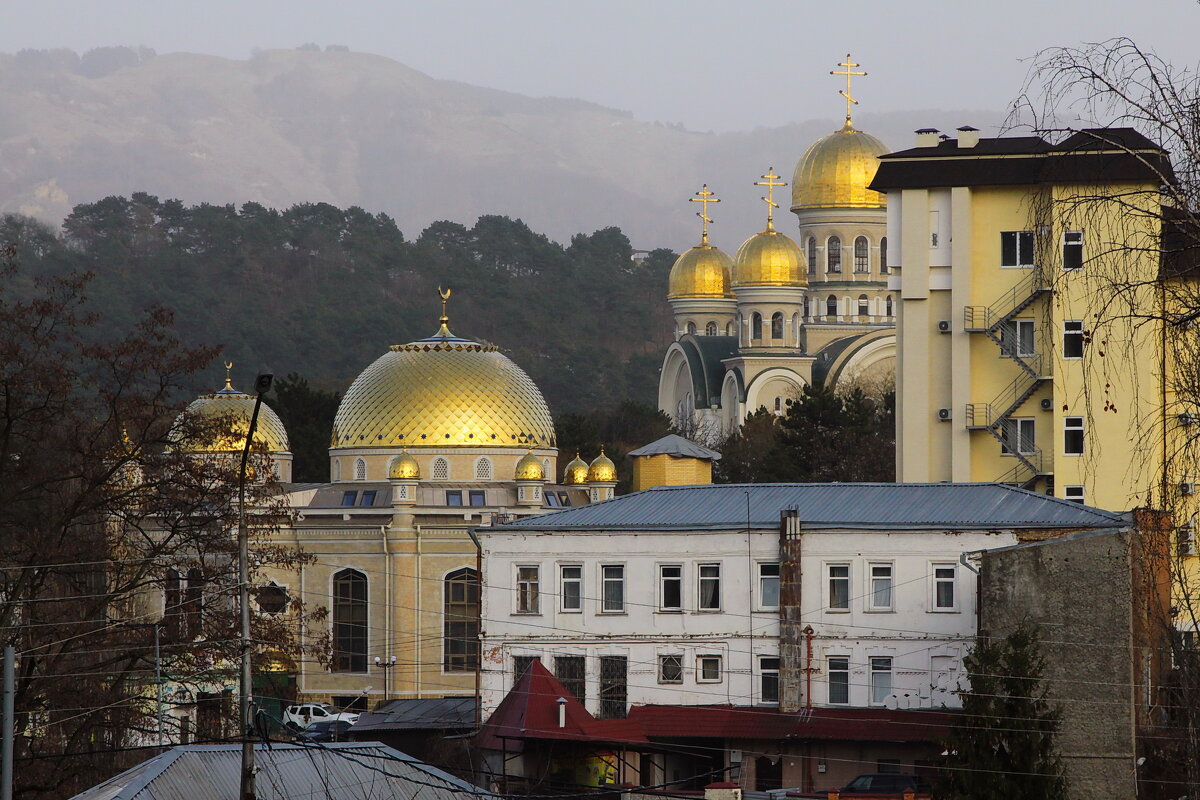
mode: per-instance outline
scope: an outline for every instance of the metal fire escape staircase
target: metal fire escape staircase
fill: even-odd
[[[1044,280],[1041,268],[1035,268],[1025,278],[990,305],[965,307],[965,330],[970,333],[983,333],[1000,348],[1002,356],[1013,360],[1020,370],[1016,378],[988,403],[968,403],[966,410],[966,427],[970,430],[986,430],[1018,461],[1015,467],[998,478],[997,482],[1032,488],[1040,478],[1047,476],[1042,452],[1036,447],[1024,448],[1019,440],[1020,435],[1012,415],[1050,378],[1047,372],[1048,363],[1042,354],[1028,355],[1022,353],[1013,319],[1040,297],[1052,291]]]

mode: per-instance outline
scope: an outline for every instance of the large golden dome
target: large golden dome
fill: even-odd
[[[805,286],[807,281],[805,261],[801,249],[793,240],[770,227],[748,239],[739,248],[734,261],[733,286]]]
[[[689,298],[733,298],[730,285],[733,262],[729,255],[720,249],[708,244],[702,244],[691,248],[678,258],[670,271],[668,287],[668,299]]]
[[[541,392],[528,375],[495,347],[454,336],[444,324],[434,336],[403,345],[395,345],[360,374],[346,392],[335,417],[331,446],[339,448],[384,447],[388,448],[449,447],[554,447],[555,439],[554,424]]]
[[[221,435],[208,442],[189,443],[187,450],[191,452],[224,453],[239,452],[243,450],[256,398],[235,390],[227,377],[225,387],[219,391],[201,396],[188,405],[184,413],[202,422],[221,422],[223,427],[227,423],[229,435]],[[254,439],[254,445],[262,444],[269,452],[289,452],[289,444],[286,430],[281,420],[271,407],[264,402],[260,408]]]
[[[825,208],[884,208],[887,200],[882,194],[868,189],[878,167],[878,156],[889,152],[888,148],[877,138],[856,129],[848,120],[842,129],[826,136],[811,145],[795,167],[792,183],[792,211]]]

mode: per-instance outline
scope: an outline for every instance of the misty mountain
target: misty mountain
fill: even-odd
[[[763,212],[753,180],[771,165],[786,179],[807,145],[841,125],[833,116],[782,127],[721,134],[687,131],[682,126],[636,120],[631,114],[574,99],[535,98],[433,78],[387,58],[333,48],[262,51],[244,61],[184,53],[158,55],[148,48],[110,47],[79,55],[65,49],[0,55],[0,213],[23,213],[57,225],[77,204],[140,191],[193,203],[257,202],[278,209],[309,201],[360,207],[392,216],[402,230],[418,232],[437,219],[470,222],[485,214],[505,213],[564,243],[572,234],[617,226],[628,234],[635,248],[686,248],[696,237],[696,223],[686,199],[705,181],[726,201],[715,210],[715,241],[729,249],[761,227]],[[967,122],[988,131],[1001,121],[1001,112],[927,112],[862,115],[857,124],[897,148],[908,146],[914,127],[934,126],[949,130]],[[841,108],[834,95],[827,111]]]

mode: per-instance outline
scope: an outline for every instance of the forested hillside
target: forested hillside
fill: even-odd
[[[654,403],[659,361],[670,336],[670,315],[665,300],[667,274],[675,254],[661,249],[642,261],[632,261],[629,239],[616,227],[574,236],[566,247],[505,216],[484,216],[471,227],[437,221],[410,241],[387,215],[306,203],[279,212],[257,204],[192,206],[139,193],[76,206],[58,234],[42,223],[16,216],[3,217],[0,241],[18,241],[22,277],[90,269],[96,276],[88,291],[92,305],[114,324],[128,324],[146,307],[159,303],[173,310],[184,341],[223,345],[242,388],[259,369],[304,375],[314,387],[341,393],[361,370],[392,345],[431,335],[437,328],[439,284],[453,289],[449,312],[454,333],[497,345],[534,377],[556,414],[612,410],[625,398]],[[215,363],[200,391],[220,388],[222,372]]]

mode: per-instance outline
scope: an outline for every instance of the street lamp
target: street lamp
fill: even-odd
[[[384,685],[384,695],[383,704],[389,701],[389,689],[390,671],[396,666],[397,656],[393,655],[385,659],[377,656],[373,659],[375,666],[381,669],[383,673]]]

